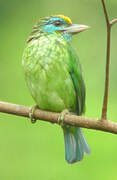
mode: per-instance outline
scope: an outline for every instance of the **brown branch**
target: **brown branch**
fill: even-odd
[[[109,19],[108,14],[106,9],[105,2],[106,1],[102,0],[102,3],[104,11],[106,22],[107,26],[109,26]]]
[[[108,132],[115,134],[117,134],[117,123],[115,123],[111,121],[107,120],[101,121],[100,119],[88,118],[80,116],[72,115],[65,115],[64,122],[65,123],[70,125],[77,126],[85,128],[98,130]],[[27,107],[19,105],[8,103],[0,101],[0,112],[5,113],[11,114],[19,116],[29,117],[30,107]],[[50,112],[36,109],[34,113],[34,118],[37,119],[42,119],[40,120],[49,122],[53,123],[57,123],[58,125],[58,118],[60,114],[61,113]]]
[[[109,21],[109,19],[105,4],[105,2],[106,1],[102,0],[102,3],[104,11],[106,21],[107,27],[107,45],[106,60],[106,71],[105,84],[104,97],[103,101],[102,114],[101,119],[106,120],[107,118],[107,114],[108,98],[109,82],[109,74],[110,58],[110,50],[111,34],[111,28],[113,24],[117,22],[117,19],[115,19],[111,21]]]

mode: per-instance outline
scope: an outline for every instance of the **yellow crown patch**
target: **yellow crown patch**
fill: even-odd
[[[72,24],[72,22],[70,18],[66,16],[62,15],[56,15],[56,16],[64,19],[68,24]]]

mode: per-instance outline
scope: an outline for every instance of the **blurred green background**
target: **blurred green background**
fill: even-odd
[[[72,44],[78,52],[79,57],[82,64],[84,73],[87,90],[87,107],[86,116],[91,117],[100,117],[102,104],[104,87],[105,65],[106,39],[106,26],[102,7],[101,0],[61,0],[57,1],[53,0],[19,0],[0,0],[0,85],[0,100],[30,106],[34,104],[34,102],[26,86],[21,65],[22,55],[26,40],[35,22],[41,17],[56,14],[63,14],[68,16],[72,19],[73,23],[85,24],[92,27],[90,30],[73,37]],[[111,134],[98,131],[83,129],[85,135],[92,150],[92,154],[89,156],[85,156],[82,162],[71,165],[67,164],[64,159],[64,144],[62,131],[60,127],[49,123],[39,122],[33,125],[28,119],[22,117],[18,117],[0,113],[0,180],[35,180],[39,179],[58,180],[62,179],[66,180],[77,179],[84,180],[88,179],[93,180],[116,180],[117,178],[116,172],[117,168],[117,139],[116,135]],[[112,33],[111,56],[110,85],[109,99],[108,118],[114,121],[117,121],[117,42],[117,24],[113,26]],[[110,19],[117,17],[117,0],[106,0]]]

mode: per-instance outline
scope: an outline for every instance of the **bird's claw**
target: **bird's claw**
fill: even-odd
[[[29,117],[31,121],[32,124],[33,122],[33,125],[36,121],[36,119],[34,117],[34,112],[38,107],[39,106],[36,105],[32,106],[29,113]]]
[[[66,114],[70,114],[69,113],[68,109],[64,109],[66,110],[63,110],[58,118],[58,124],[63,127],[64,125],[64,118]]]

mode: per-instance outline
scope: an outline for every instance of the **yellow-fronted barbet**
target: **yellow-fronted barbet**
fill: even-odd
[[[89,28],[88,26],[79,24],[72,24],[71,19],[63,15],[48,16],[50,17],[41,18],[39,22],[35,25],[32,32],[29,37],[24,51],[22,63],[25,75],[26,82],[28,86],[32,96],[40,109],[45,110],[57,112],[62,112],[66,109],[70,112],[78,115],[82,115],[85,111],[85,86],[84,82],[80,63],[77,54],[71,45],[71,41],[72,35],[79,33]],[[89,154],[91,151],[87,142],[86,141],[81,129],[81,128],[68,125],[63,123],[62,128],[64,133],[65,149],[65,158],[68,163],[74,163],[83,159],[84,153]]]

